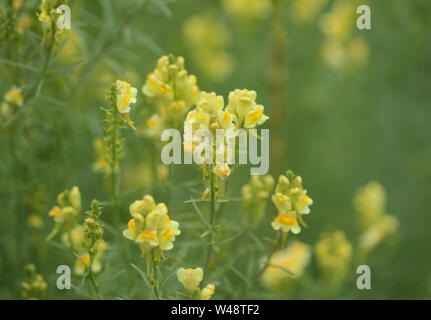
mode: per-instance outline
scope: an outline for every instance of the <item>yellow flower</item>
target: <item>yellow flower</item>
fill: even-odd
[[[295,213],[294,211],[292,215],[284,214],[278,215],[272,223],[271,226],[272,226],[274,230],[280,230],[280,228],[283,232],[287,232],[292,231],[292,233],[297,234],[302,230],[298,224],[297,219],[294,217]]]
[[[77,225],[71,229],[70,233],[66,232],[62,235],[62,241],[64,245],[70,248],[75,251],[81,251],[83,248],[84,235],[85,231],[85,227],[82,225]]]
[[[120,113],[126,113],[130,112],[131,109],[130,104],[135,104],[136,102],[137,89],[130,86],[131,85],[124,81],[117,80],[116,83],[117,91],[118,91],[117,95],[116,104],[117,108]]]
[[[215,289],[215,285],[213,284],[208,284],[207,286],[202,289],[201,290],[199,295],[199,299],[202,300],[209,300],[212,296],[214,293]]]
[[[310,262],[311,255],[311,251],[310,247],[301,242],[294,242],[285,249],[274,253],[269,262],[270,266],[264,272],[261,280],[264,286],[271,289],[277,289],[289,284],[292,279],[300,277]]]
[[[21,91],[21,89],[14,86],[4,95],[4,100],[8,103],[10,103],[19,107],[21,107],[23,104],[23,97]]]
[[[177,277],[179,281],[184,287],[186,289],[190,292],[193,292],[199,289],[199,285],[203,278],[203,272],[202,268],[197,268],[195,269],[191,268],[185,269],[180,267],[177,271]]]
[[[305,224],[302,219],[302,215],[311,213],[310,212],[309,206],[313,204],[312,199],[307,194],[307,190],[304,190],[302,186],[302,178],[299,176],[295,176],[292,171],[287,171],[285,175],[280,176],[275,192],[272,197],[272,200],[278,210],[278,215],[272,223],[272,227],[276,230],[281,230],[285,232],[291,231],[295,234],[299,233],[301,229],[298,224],[298,220],[303,226]]]
[[[224,178],[230,175],[231,171],[231,170],[228,164],[216,164],[214,168],[213,167],[213,172],[218,176],[222,178]]]
[[[150,195],[146,195],[142,200],[138,200],[130,205],[130,212],[133,218],[128,223],[128,228],[123,231],[123,235],[130,240],[134,241],[140,246],[144,254],[148,252],[152,249],[158,247],[162,250],[171,250],[176,236],[180,234],[179,223],[170,219],[168,215],[168,209],[164,203],[160,203],[156,205],[154,200]]]
[[[91,272],[95,273],[99,273],[101,271],[102,267],[101,259],[102,259],[105,249],[106,251],[107,246],[106,242],[102,241],[99,241],[96,246],[97,246],[97,252],[93,259]],[[90,256],[88,253],[84,253],[80,255],[78,259],[76,259],[74,271],[78,276],[82,276],[85,274],[90,263]]]

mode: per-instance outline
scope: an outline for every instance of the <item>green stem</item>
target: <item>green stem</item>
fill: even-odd
[[[205,275],[209,265],[209,261],[210,261],[213,249],[214,228],[215,214],[215,204],[216,200],[215,196],[214,175],[212,168],[211,167],[210,180],[210,230],[209,239],[206,258],[204,266],[204,273]]]
[[[100,293],[98,286],[96,282],[92,271],[92,267],[94,258],[92,254],[90,254],[89,271],[88,275],[91,283],[92,285],[97,298],[98,300],[102,299]]]
[[[280,230],[277,234],[276,238],[268,256],[265,263],[259,271],[258,273],[250,284],[246,286],[242,295],[242,299],[245,299],[247,296],[254,288],[258,282],[260,278],[269,266],[270,265],[270,261],[277,248],[279,245],[282,238],[281,232]]]

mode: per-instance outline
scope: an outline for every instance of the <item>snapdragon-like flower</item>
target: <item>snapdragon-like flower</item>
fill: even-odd
[[[212,170],[218,176],[222,178],[229,176],[231,172],[230,166],[227,164],[230,162],[228,149],[233,141],[237,135],[237,130],[242,129],[251,129],[261,124],[269,118],[263,114],[263,106],[255,104],[256,92],[247,90],[235,90],[229,94],[229,105],[225,108],[223,97],[213,93],[201,92],[200,98],[195,108],[189,112],[186,118],[184,132],[184,152],[194,152],[196,147],[202,143],[202,137],[198,134],[199,130],[205,130],[211,132],[213,141],[209,141],[211,149],[211,154],[205,153],[205,157],[213,157],[212,161],[214,162],[218,159],[223,159],[225,163],[219,163],[214,166]],[[217,141],[217,129],[223,129],[224,131],[222,142]],[[231,157],[235,155],[233,151]]]
[[[49,214],[53,219],[57,225],[71,225],[75,222],[77,217],[81,210],[81,197],[80,192],[78,187],[74,186],[71,190],[66,190],[59,194],[57,198],[58,206],[53,207],[49,212]]]
[[[136,103],[137,89],[133,87],[128,83],[124,81],[118,80],[116,82],[117,91],[116,104],[117,109],[121,114],[128,113],[129,113],[131,109],[130,105]]]
[[[247,129],[254,128],[258,125],[263,124],[269,117],[263,114],[265,108],[261,105],[256,104],[256,92],[252,90],[247,90],[245,89],[241,90],[237,89],[229,93],[229,102],[227,106],[227,111],[234,115],[238,118],[239,123],[238,124],[239,127],[243,127]]]
[[[202,288],[199,295],[199,299],[202,300],[209,300],[212,296],[214,293],[215,289],[215,285],[213,284],[208,284],[206,287]]]
[[[301,242],[294,242],[285,249],[274,253],[269,262],[269,266],[262,275],[261,281],[264,286],[270,289],[281,289],[288,285],[295,278],[299,278],[304,272],[305,268],[309,265],[311,258],[311,250],[309,246]]]
[[[57,28],[57,20],[61,15],[61,13],[57,12],[57,9],[60,5],[68,3],[66,0],[42,0],[41,5],[41,10],[38,14],[38,19],[42,25],[43,37],[43,42],[47,42],[49,46],[56,46],[60,45],[63,41],[65,37],[66,33],[66,29],[61,29]]]
[[[149,252],[154,248],[160,248],[160,250],[171,250],[174,245],[175,237],[181,233],[178,222],[170,219],[168,215],[168,209],[164,203],[160,203],[156,205],[152,196],[146,195],[142,200],[138,200],[131,204],[129,209],[132,217],[133,217],[128,223],[128,228],[122,233],[125,237],[136,242],[141,248],[144,255]]]
[[[302,178],[299,176],[295,176],[292,171],[287,171],[285,175],[280,176],[275,192],[272,196],[272,200],[278,210],[278,215],[272,223],[272,227],[276,230],[281,230],[284,232],[292,231],[292,233],[296,234],[300,232],[301,228],[298,223],[298,220],[302,225],[306,226],[302,219],[302,215],[311,213],[310,212],[309,206],[313,204],[312,199],[307,194],[307,190],[304,190],[302,186]]]
[[[244,199],[243,207],[250,212],[255,225],[259,224],[263,216],[265,209],[267,200],[269,197],[274,185],[274,178],[270,175],[260,176],[256,175],[252,175],[250,179],[249,183],[243,186],[241,192]]]
[[[200,283],[203,279],[203,269],[199,267],[195,269],[191,268],[185,269],[180,267],[177,271],[177,276],[178,280],[184,287],[184,288],[190,292],[195,292],[193,291],[199,290],[199,285]]]
[[[201,290],[199,286],[203,278],[204,273],[202,268],[199,267],[194,269],[192,268],[184,269],[186,268],[179,268],[177,271],[177,279],[192,296],[192,298],[200,300],[209,300],[214,293],[215,289],[215,284],[209,284],[202,288]]]
[[[184,66],[184,58],[171,56],[163,56],[158,60],[156,69],[148,75],[147,80],[142,89],[142,92],[156,103],[158,109],[158,113],[154,114],[148,119],[147,124],[150,130],[153,135],[159,135],[165,128],[179,128],[183,121],[184,116],[191,107],[196,104],[199,97],[199,90],[195,75],[189,75]]]

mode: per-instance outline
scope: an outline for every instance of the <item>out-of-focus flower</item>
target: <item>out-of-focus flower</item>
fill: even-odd
[[[143,254],[149,253],[154,248],[160,248],[160,250],[172,250],[175,237],[181,233],[179,229],[179,223],[170,219],[168,215],[168,209],[164,203],[155,204],[154,200],[150,195],[146,195],[142,200],[138,200],[130,205],[130,212],[133,218],[128,223],[128,229],[124,230],[123,235],[127,238],[137,243],[142,250]]]
[[[199,285],[203,278],[203,271],[201,267],[195,269],[191,268],[185,269],[180,267],[177,271],[177,276],[178,280],[184,287],[184,288],[190,292],[193,292],[199,290]]]
[[[330,38],[327,38],[323,43],[321,47],[321,55],[323,60],[332,68],[337,69],[343,67],[345,63],[346,58],[346,54],[345,49],[341,42]]]
[[[352,60],[354,62],[359,65],[361,65],[365,63],[366,62],[369,55],[370,48],[368,42],[363,38],[359,37],[355,37],[348,43],[348,47],[347,49],[348,53]]]
[[[357,211],[361,225],[362,233],[359,240],[359,255],[361,259],[369,253],[387,238],[396,234],[399,226],[398,218],[392,215],[386,214],[386,193],[383,187],[379,182],[371,181],[366,185],[358,189],[355,194],[353,202],[356,211]]]
[[[27,222],[29,226],[36,229],[40,229],[43,225],[43,219],[39,216],[41,215],[35,214],[30,214],[28,218]]]
[[[225,10],[227,12],[236,19],[247,21],[260,20],[268,17],[272,10],[272,4],[271,0],[223,0],[222,3]]]
[[[272,196],[272,200],[278,210],[278,215],[272,223],[272,227],[276,230],[281,230],[285,232],[291,231],[296,234],[300,232],[300,227],[298,224],[298,219],[301,224],[305,225],[302,219],[302,215],[311,213],[310,212],[309,206],[313,204],[312,199],[307,194],[307,190],[303,189],[302,184],[302,178],[299,176],[295,176],[292,171],[288,170],[286,174],[280,176],[275,192]]]
[[[241,192],[244,199],[243,206],[244,209],[249,211],[252,219],[255,226],[259,224],[263,216],[266,207],[266,203],[274,186],[274,178],[270,175],[260,176],[256,175],[252,175],[250,179],[249,183],[243,186]]]
[[[197,101],[199,97],[199,89],[197,85],[196,77],[192,75],[188,75],[187,71],[184,67],[184,58],[171,56],[163,56],[158,60],[156,69],[148,75],[147,80],[142,90],[145,95],[155,101],[159,112],[151,116],[147,122],[148,128],[150,134],[158,137],[165,128],[180,128],[184,120],[184,117],[187,112]]]
[[[101,172],[107,174],[111,173],[110,172],[110,167],[108,162],[106,159],[107,155],[106,150],[106,145],[103,139],[97,138],[93,140],[93,146],[96,156],[96,160],[93,164],[93,170],[97,172]]]
[[[85,225],[76,225],[68,232],[63,233],[62,237],[61,238],[62,241],[65,246],[70,248],[76,252],[81,252],[83,249],[85,229]]]
[[[398,229],[399,225],[398,217],[397,219],[394,215],[384,214],[378,220],[363,233],[362,233],[360,237],[359,242],[360,249],[368,252],[375,248],[379,244],[384,241],[387,237],[396,233]]]
[[[352,254],[352,245],[346,238],[344,232],[340,231],[323,234],[315,247],[315,250],[318,266],[328,284],[335,286],[341,282],[348,270]]]
[[[208,284],[206,287],[202,288],[199,295],[199,299],[202,300],[209,300],[212,296],[214,293],[215,289],[215,285],[213,284]]]
[[[356,8],[353,2],[349,1],[338,0],[333,3],[331,11],[323,16],[321,20],[321,29],[325,35],[339,40],[345,40],[350,36],[354,23],[351,21],[355,21],[354,18],[356,12]]]
[[[358,188],[355,194],[353,201],[354,207],[360,217],[360,222],[363,229],[367,229],[377,222],[385,212],[386,200],[386,193],[383,187],[378,181],[372,181],[362,187]]]
[[[92,263],[92,273],[98,273],[102,270],[102,265],[101,261],[104,253],[107,247],[107,242],[103,241],[98,241],[95,248],[97,252],[94,256]],[[80,254],[76,260],[74,269],[74,273],[79,276],[83,276],[86,273],[90,263],[90,254],[87,252]]]
[[[297,19],[302,22],[307,22],[313,19],[322,7],[328,1],[326,0],[293,0],[292,4],[293,6],[293,11]]]
[[[269,262],[269,266],[262,275],[261,281],[264,286],[270,289],[279,289],[289,285],[290,281],[301,276],[308,265],[311,257],[311,250],[309,246],[301,242],[294,242],[285,249],[274,253]]]
[[[356,12],[356,7],[354,2],[336,0],[333,4],[330,12],[323,16],[320,22],[320,26],[325,38],[321,47],[321,55],[323,60],[332,68],[339,69],[348,65],[359,66],[364,65],[369,55],[369,46],[365,39],[357,36],[355,38],[353,34],[354,19]]]
[[[21,91],[21,89],[14,86],[4,95],[4,101],[15,106],[21,107],[23,104],[23,97]]]
[[[193,16],[187,19],[183,26],[183,35],[192,55],[193,60],[206,76],[215,81],[219,81],[225,78],[232,70],[232,56],[225,50],[230,42],[230,35],[229,30],[223,22],[223,20],[214,10],[203,14]]]
[[[36,267],[32,264],[27,264],[25,268],[27,279],[21,283],[22,293],[23,298],[27,300],[39,300],[44,298],[47,287],[47,283],[46,283],[41,275],[36,273]]]
[[[74,186],[71,190],[66,190],[59,194],[57,198],[58,206],[53,207],[49,212],[49,215],[52,217],[56,224],[70,224],[74,223],[78,215],[81,210],[81,197],[80,192],[78,187]]]

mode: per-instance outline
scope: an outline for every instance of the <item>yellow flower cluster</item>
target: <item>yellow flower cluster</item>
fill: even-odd
[[[152,98],[156,102],[158,109],[158,113],[153,114],[147,121],[148,126],[151,134],[159,136],[162,131],[167,128],[179,128],[183,122],[184,117],[187,112],[197,101],[199,97],[199,90],[195,75],[188,75],[187,71],[184,67],[184,58],[171,56],[163,56],[158,60],[156,69],[148,75],[146,82],[142,89],[143,93],[148,97]]]
[[[310,212],[309,206],[313,204],[312,199],[307,194],[307,190],[304,190],[302,186],[302,178],[299,176],[295,176],[292,171],[287,171],[285,175],[280,176],[275,192],[272,196],[272,200],[278,210],[278,215],[271,224],[274,230],[280,230],[284,232],[288,232],[290,231],[295,234],[299,233],[301,231],[301,227],[299,226],[298,221],[305,226],[305,224],[302,219],[302,215],[311,213]]]
[[[46,289],[47,288],[47,284],[41,275],[36,273],[36,267],[32,264],[27,264],[25,269],[27,276],[27,280],[21,283],[22,293],[23,298],[27,300],[39,300],[44,298]]]
[[[232,56],[225,50],[230,42],[230,34],[228,29],[221,18],[216,12],[211,11],[201,14],[195,15],[189,18],[183,26],[183,35],[192,55],[194,61],[207,77],[215,81],[220,81],[230,74],[232,70]]]
[[[320,25],[325,38],[321,48],[321,55],[324,61],[330,66],[334,68],[338,68],[343,67],[346,63],[350,61],[358,65],[364,64],[368,58],[369,52],[369,46],[364,38],[352,35],[356,12],[356,6],[354,2],[348,1],[338,0],[333,3],[331,11],[322,17]]]
[[[352,254],[352,245],[346,238],[344,232],[340,231],[336,231],[331,233],[324,233],[316,245],[315,250],[318,266],[325,278],[329,283],[334,285],[343,279],[348,270]]]
[[[274,178],[270,175],[260,176],[256,175],[252,175],[250,179],[249,183],[243,186],[241,192],[244,199],[243,206],[244,209],[249,211],[251,215],[254,225],[258,225],[263,217],[266,206],[266,202],[269,197],[274,185]]]
[[[137,243],[142,250],[143,254],[149,253],[154,248],[158,248],[161,250],[172,250],[175,237],[181,233],[179,229],[179,223],[170,219],[168,215],[168,209],[164,203],[156,204],[152,196],[147,195],[141,200],[137,200],[130,205],[130,211],[132,218],[128,223],[128,228],[122,233],[125,237]]]
[[[269,262],[269,266],[262,275],[261,281],[264,286],[270,289],[280,289],[288,285],[293,279],[301,276],[304,272],[305,268],[309,265],[311,258],[311,250],[309,246],[301,242],[294,242],[285,249],[275,252]]]
[[[209,284],[200,290],[199,286],[203,278],[203,272],[202,268],[197,268],[195,269],[191,268],[185,269],[180,267],[177,271],[177,278],[179,282],[183,285],[185,289],[197,299],[200,300],[209,300],[214,293],[215,289],[215,284]]]
[[[371,181],[366,185],[358,189],[354,197],[354,206],[359,216],[363,232],[360,238],[360,249],[367,252],[373,249],[387,237],[396,233],[399,225],[398,219],[394,216],[386,213],[386,194],[382,185],[375,181]]]
[[[78,187],[74,186],[71,190],[66,190],[58,195],[57,200],[58,206],[53,207],[49,212],[49,214],[53,219],[57,226],[71,226],[76,223],[76,219],[81,210],[81,195]]]
[[[12,88],[5,93],[2,104],[1,105],[1,112],[2,116],[6,119],[10,118],[16,110],[18,108],[22,106],[24,102],[23,97],[21,91],[21,89],[15,86],[12,87]]]
[[[68,3],[64,0],[42,0],[41,5],[41,11],[38,15],[38,19],[42,25],[43,37],[43,42],[48,42],[48,46],[56,45],[60,45],[65,38],[66,33],[65,29],[58,29],[56,22],[62,13],[57,13],[57,9],[60,5]],[[52,41],[53,34],[54,32],[54,41]]]
[[[256,104],[256,92],[251,90],[238,90],[230,91],[228,105],[224,108],[224,100],[222,96],[218,96],[213,92],[210,93],[202,92],[198,101],[195,109],[191,110],[186,117],[184,133],[185,137],[184,142],[184,152],[193,152],[197,146],[201,143],[201,137],[193,135],[199,130],[204,129],[215,133],[217,129],[224,129],[224,144],[216,145],[216,135],[213,134],[213,146],[216,156],[226,159],[228,141],[235,138],[237,130],[242,128],[247,129],[251,129],[265,122],[269,118],[264,113],[264,106]],[[212,171],[220,177],[225,177],[230,175],[231,170],[226,160],[224,164],[216,164]]]
[[[236,19],[244,21],[248,21],[259,20],[267,17],[271,12],[273,7],[271,0],[223,0],[222,4],[226,12],[227,12]]]

